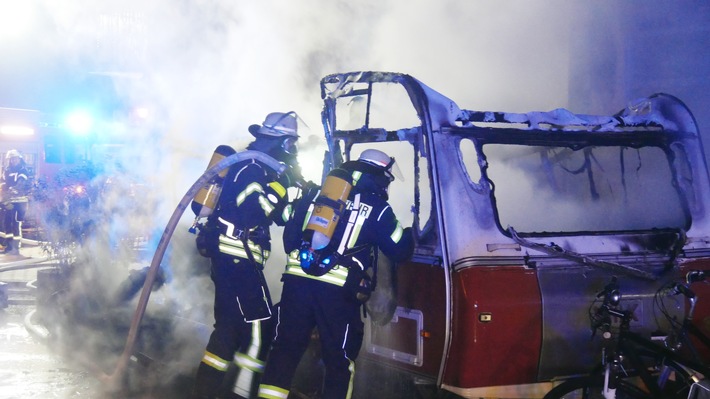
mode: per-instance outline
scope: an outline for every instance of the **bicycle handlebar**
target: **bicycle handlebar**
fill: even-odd
[[[594,316],[590,315],[591,321],[592,337],[595,335],[597,330],[601,330],[603,338],[607,339],[611,338],[611,317],[616,317],[621,319],[621,329],[627,328],[630,321],[633,317],[633,311],[617,309],[617,307],[620,303],[622,294],[619,289],[618,281],[616,276],[612,276],[611,281],[595,296],[598,298],[604,298],[601,305],[596,310]]]
[[[618,305],[621,299],[621,295],[619,291],[618,280],[616,276],[612,276],[611,281],[606,285],[602,291],[598,293],[596,297],[599,298],[604,297],[603,305],[607,305],[611,304],[615,306]]]
[[[686,280],[688,284],[705,281],[706,277],[705,271],[698,270],[694,270],[686,273]],[[697,300],[697,298],[694,293],[690,288],[684,286],[687,290],[693,296],[690,296],[683,292],[690,301],[690,307],[687,318],[690,320],[694,317],[693,316]]]
[[[677,293],[681,294],[692,300],[696,297],[695,293],[688,287],[683,284],[677,283],[673,285],[673,290]]]
[[[695,293],[690,287],[693,283],[701,282],[706,280],[706,275],[705,271],[699,270],[690,270],[686,275],[685,279],[686,283],[673,283],[664,287],[659,290],[659,294],[666,295],[676,295],[681,294],[687,298],[690,303],[690,307],[687,314],[686,319],[691,320],[693,316],[696,305],[698,299]]]
[[[697,300],[696,294],[688,287],[683,284],[678,283],[674,284],[672,289],[675,294],[681,294],[685,296],[689,300],[690,304],[690,308],[689,309],[686,317],[688,320],[692,320]]]
[[[705,281],[706,277],[705,272],[700,270],[695,270],[688,272],[686,275],[686,282],[689,284],[693,284],[691,283]]]
[[[622,310],[615,308],[619,305],[622,296],[619,289],[618,280],[616,276],[612,276],[610,282],[596,296],[596,298],[604,298],[601,305],[596,311],[592,321],[592,334],[593,336],[599,328],[604,333],[608,333],[608,329],[605,330],[604,326],[609,327],[611,323],[608,317],[619,317],[622,321],[622,328],[626,328],[633,315],[633,311]],[[694,283],[707,280],[705,271],[699,270],[691,270],[686,275],[686,284],[680,283],[674,283],[670,286],[667,285],[658,292],[664,291],[666,295],[676,295],[681,294],[687,298],[690,303],[690,307],[686,317],[689,321],[692,319],[698,298],[695,293],[689,286]]]

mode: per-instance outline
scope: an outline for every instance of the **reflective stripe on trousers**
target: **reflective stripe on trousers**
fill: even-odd
[[[245,397],[250,397],[251,392],[254,385],[255,373],[263,373],[265,365],[263,361],[259,360],[258,356],[262,346],[261,337],[261,323],[257,322],[252,323],[252,341],[246,353],[236,353],[234,359],[235,363],[239,369],[238,375],[232,390],[236,394]]]
[[[285,389],[276,386],[268,385],[263,385],[263,384],[259,386],[258,397],[266,399],[285,399],[289,396],[289,391]]]

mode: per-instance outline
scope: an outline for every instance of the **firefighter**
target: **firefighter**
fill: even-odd
[[[22,226],[28,206],[28,196],[30,185],[28,177],[28,171],[24,160],[21,154],[16,149],[11,149],[6,154],[6,161],[7,163],[2,175],[2,189],[0,190],[2,197],[2,216],[0,222],[0,244],[3,248],[1,252],[10,255],[19,255],[19,251],[22,237]]]
[[[256,160],[247,160],[234,164],[228,169],[216,208],[206,222],[215,233],[207,238],[211,263],[211,276],[215,289],[214,315],[215,324],[197,371],[192,398],[230,397],[241,398],[254,397],[270,341],[273,336],[273,326],[269,322],[272,315],[272,305],[269,289],[264,278],[263,267],[271,249],[269,227],[272,222],[283,226],[290,215],[286,188],[294,185],[300,178],[297,160],[298,121],[295,112],[282,113],[275,112],[267,115],[262,125],[251,125],[248,130],[256,139],[247,146],[247,150],[260,151],[289,166],[288,171],[277,177],[276,172]],[[232,360],[238,371],[231,392],[223,393],[226,372]]]
[[[313,328],[317,327],[325,369],[322,398],[351,398],[354,377],[354,364],[362,343],[364,325],[360,317],[360,310],[371,289],[366,270],[372,266],[378,249],[393,261],[401,261],[411,257],[414,245],[410,226],[403,229],[388,202],[388,188],[393,179],[394,159],[379,150],[369,149],[361,154],[358,160],[345,162],[339,167],[352,174],[352,185],[345,210],[331,238],[331,248],[340,248],[330,252],[331,263],[321,257],[320,261],[333,267],[320,276],[307,273],[299,258],[304,252],[302,238],[306,236],[302,232],[311,212],[315,210],[314,199],[318,197],[319,189],[306,191],[294,208],[293,218],[288,222],[284,231],[284,248],[290,252],[283,278],[283,290],[278,312],[276,336],[272,344],[265,372],[259,387],[259,398],[287,399],[296,368],[309,343]]]

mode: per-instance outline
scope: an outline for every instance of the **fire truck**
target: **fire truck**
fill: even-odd
[[[38,138],[38,128],[41,122],[41,113],[36,110],[9,108],[0,108],[0,136],[2,139],[0,142],[0,154],[3,167],[7,163],[5,158],[6,152],[12,149],[17,149],[23,156],[28,167],[33,175],[38,170],[39,164],[39,156],[41,153],[41,142]]]
[[[0,161],[4,168],[7,163],[5,157],[8,150],[15,149],[21,153],[27,166],[32,183],[31,204],[23,227],[24,237],[36,239],[40,236],[47,218],[57,219],[52,216],[52,212],[79,214],[71,209],[74,204],[83,204],[96,198],[96,193],[111,178],[97,179],[110,168],[124,144],[116,124],[102,121],[100,116],[93,115],[87,110],[79,108],[62,115],[47,113],[37,110],[0,107]]]
[[[0,151],[4,157],[7,150],[14,148],[21,152],[36,178],[50,181],[62,169],[96,157],[98,147],[122,143],[121,125],[145,121],[138,114],[146,110],[123,100],[116,93],[115,86],[118,79],[128,79],[132,77],[100,72],[80,73],[65,71],[54,77],[33,76],[29,82],[23,82],[16,87],[26,86],[25,90],[9,91],[5,93],[5,103],[0,108]],[[18,73],[16,78],[21,79],[26,75]],[[9,108],[14,104],[24,104],[20,107]],[[43,82],[44,86],[40,89],[36,82]],[[34,92],[43,94],[33,96]]]
[[[34,109],[0,108],[0,152],[4,164],[4,158],[7,151],[11,149],[16,149],[21,153],[34,179],[51,181],[59,170],[78,163],[83,160],[90,158],[91,144],[85,137],[74,135],[71,128],[57,121],[55,117]]]
[[[452,397],[537,398],[549,391],[557,379],[590,371],[600,354],[591,338],[587,308],[611,277],[616,276],[636,310],[635,330],[649,332],[659,328],[653,309],[653,295],[664,282],[683,279],[685,271],[710,269],[709,179],[701,139],[692,113],[678,98],[661,93],[637,100],[615,114],[606,116],[577,114],[563,108],[545,112],[516,113],[468,110],[409,75],[397,73],[355,72],[329,75],[321,80],[322,118],[327,144],[326,171],[356,157],[363,149],[378,148],[394,156],[406,178],[389,187],[394,210],[415,230],[416,248],[411,260],[394,266],[379,264],[378,271],[394,270],[389,282],[380,278],[377,287],[396,287],[390,305],[378,305],[366,320],[365,341],[358,360],[355,393],[360,397],[426,397],[425,392],[449,393]],[[694,322],[707,334],[710,320],[710,290],[701,287]],[[682,316],[682,306],[674,310]]]
[[[38,208],[35,200],[39,198],[52,198],[57,196],[47,193],[48,183],[53,181],[59,171],[77,164],[81,160],[86,158],[87,147],[82,140],[77,140],[67,131],[48,121],[48,115],[38,110],[1,107],[0,112],[0,164],[3,170],[7,164],[6,155],[8,151],[14,149],[20,152],[26,164],[29,174],[29,179],[32,183],[33,191],[31,198],[32,203],[30,207],[23,227],[24,237],[36,239],[39,226],[40,215],[44,206]]]

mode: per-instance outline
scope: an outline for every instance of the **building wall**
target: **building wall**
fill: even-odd
[[[575,112],[602,114],[616,113],[630,101],[661,92],[676,96],[686,104],[695,115],[704,143],[706,154],[710,154],[710,4],[706,1],[688,1],[672,2],[656,0],[650,1],[604,1],[594,1],[594,8],[586,4],[577,6],[579,11],[574,17],[579,21],[571,28],[583,30],[584,34],[570,36],[570,108]]]

